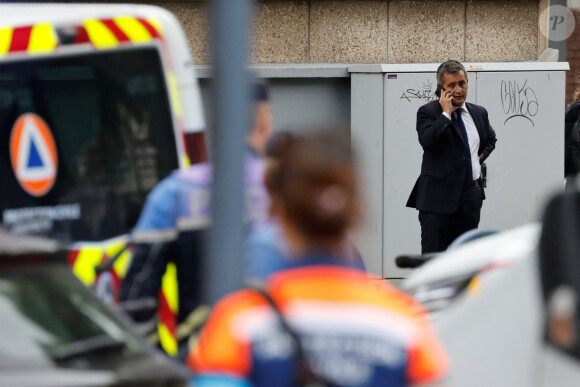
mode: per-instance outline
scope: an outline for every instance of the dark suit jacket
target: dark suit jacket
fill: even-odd
[[[458,128],[446,117],[442,113],[442,109],[438,100],[427,103],[418,109],[416,127],[420,143],[424,151],[420,175],[415,184],[407,203],[407,207],[412,207],[422,211],[444,214],[448,214],[457,210],[461,202],[464,189],[467,164],[464,144]],[[465,102],[465,105],[473,119],[480,137],[480,146],[477,154],[484,154],[480,162],[484,161],[495,148],[496,138],[495,133],[489,122],[487,110],[481,106]]]

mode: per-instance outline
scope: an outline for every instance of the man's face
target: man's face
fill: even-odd
[[[453,98],[452,100],[452,104],[457,107],[462,106],[465,101],[467,96],[468,86],[468,79],[463,71],[460,71],[454,74],[444,73],[443,78],[443,87],[445,90],[450,92]]]
[[[270,103],[266,101],[261,101],[254,104],[254,126],[252,130],[246,138],[247,143],[260,155],[263,155],[265,150],[266,145],[272,133],[272,115]]]

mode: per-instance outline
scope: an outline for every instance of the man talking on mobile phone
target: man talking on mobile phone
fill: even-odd
[[[481,165],[495,148],[496,136],[489,122],[487,110],[481,106],[466,102],[468,87],[467,73],[463,65],[454,59],[441,64],[437,71],[437,83],[440,90],[440,99],[421,106],[417,113],[416,127],[420,144],[423,149],[423,156],[420,175],[416,182],[406,205],[418,209],[421,228],[421,245],[423,254],[445,250],[456,237],[469,230],[477,228],[480,220],[480,212],[485,195],[481,181]]]

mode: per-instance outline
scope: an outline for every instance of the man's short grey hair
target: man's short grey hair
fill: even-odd
[[[467,79],[467,72],[465,68],[459,61],[455,60],[449,60],[444,62],[438,67],[437,72],[437,83],[442,86],[444,82],[443,78],[445,73],[450,74],[456,74],[460,71],[463,71]]]

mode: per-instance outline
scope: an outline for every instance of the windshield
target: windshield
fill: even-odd
[[[3,224],[17,234],[41,234],[67,241],[96,241],[110,238],[128,232],[135,224],[147,194],[154,185],[178,166],[173,124],[161,58],[156,47],[139,48],[86,53],[74,55],[43,57],[0,63],[0,178],[2,182],[0,193],[0,210]]]
[[[92,368],[110,361],[117,361],[144,354],[145,350],[141,341],[108,309],[93,296],[90,291],[71,275],[70,270],[65,264],[49,264],[40,266],[2,271],[0,275],[0,350],[0,369],[5,364],[13,364],[18,361],[48,365],[82,359],[91,363],[87,366]],[[67,365],[75,367],[73,363]]]

